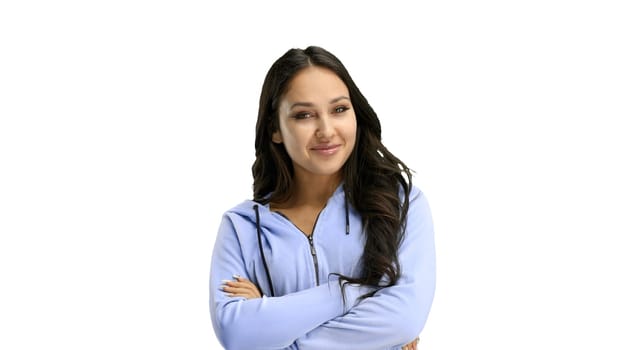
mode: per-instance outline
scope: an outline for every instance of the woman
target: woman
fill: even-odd
[[[213,326],[219,340],[226,349],[414,349],[431,307],[435,286],[435,252],[432,222],[428,204],[422,192],[411,184],[411,172],[405,164],[387,150],[381,142],[381,128],[377,116],[355,84],[344,66],[334,55],[319,47],[291,49],[276,61],[268,72],[263,85],[256,128],[253,199],[241,203],[224,214],[213,251],[210,282],[210,307]]]

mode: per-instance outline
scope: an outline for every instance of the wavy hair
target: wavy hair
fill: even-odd
[[[377,115],[356,85],[345,67],[337,57],[321,47],[310,46],[305,49],[290,49],[273,64],[266,75],[261,92],[256,127],[255,152],[256,159],[252,167],[254,200],[261,203],[286,200],[292,195],[293,173],[292,161],[283,145],[272,142],[272,135],[279,127],[278,110],[281,99],[291,80],[300,70],[310,66],[319,66],[333,71],[347,86],[356,117],[357,127],[356,142],[352,153],[343,167],[343,185],[347,200],[361,215],[366,241],[362,258],[362,272],[360,276],[340,276],[341,282],[363,284],[382,288],[394,285],[401,275],[397,252],[404,235],[405,223],[409,205],[409,195],[412,185],[412,171],[381,143],[381,126]],[[363,297],[371,296],[373,291]]]

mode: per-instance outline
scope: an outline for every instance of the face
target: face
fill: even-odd
[[[293,162],[295,179],[307,176],[341,176],[341,169],[353,150],[355,145],[357,125],[356,118],[347,87],[336,74],[325,68],[312,66],[302,70],[296,74],[290,82],[289,88],[281,98],[279,109],[279,128],[272,136],[272,141],[276,143],[282,143]]]

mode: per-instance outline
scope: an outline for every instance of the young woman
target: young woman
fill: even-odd
[[[415,349],[432,304],[435,287],[435,252],[433,226],[428,203],[420,190],[411,184],[411,170],[383,146],[379,119],[338,58],[320,47],[289,50],[275,62],[268,72],[263,85],[256,128],[253,199],[245,201],[224,214],[212,255],[210,283],[210,307],[213,328],[225,349]]]

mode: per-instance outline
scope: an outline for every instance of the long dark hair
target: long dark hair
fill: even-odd
[[[264,204],[269,200],[277,202],[288,199],[291,195],[293,180],[293,167],[292,162],[283,145],[272,142],[272,135],[278,128],[278,110],[281,98],[293,76],[301,70],[310,66],[319,66],[332,70],[347,86],[356,116],[357,126],[357,139],[352,153],[343,168],[343,186],[346,191],[346,200],[360,213],[366,238],[366,242],[362,258],[363,266],[361,277],[340,276],[341,280],[350,283],[358,283],[382,288],[394,285],[400,276],[400,266],[397,255],[398,248],[403,238],[412,180],[411,170],[400,160],[387,150],[381,141],[381,127],[378,117],[358,88],[339,59],[325,49],[315,46],[311,46],[305,49],[290,49],[273,64],[267,73],[261,92],[256,130],[255,149],[256,159],[252,167],[254,200]],[[404,196],[400,199],[400,185]]]

